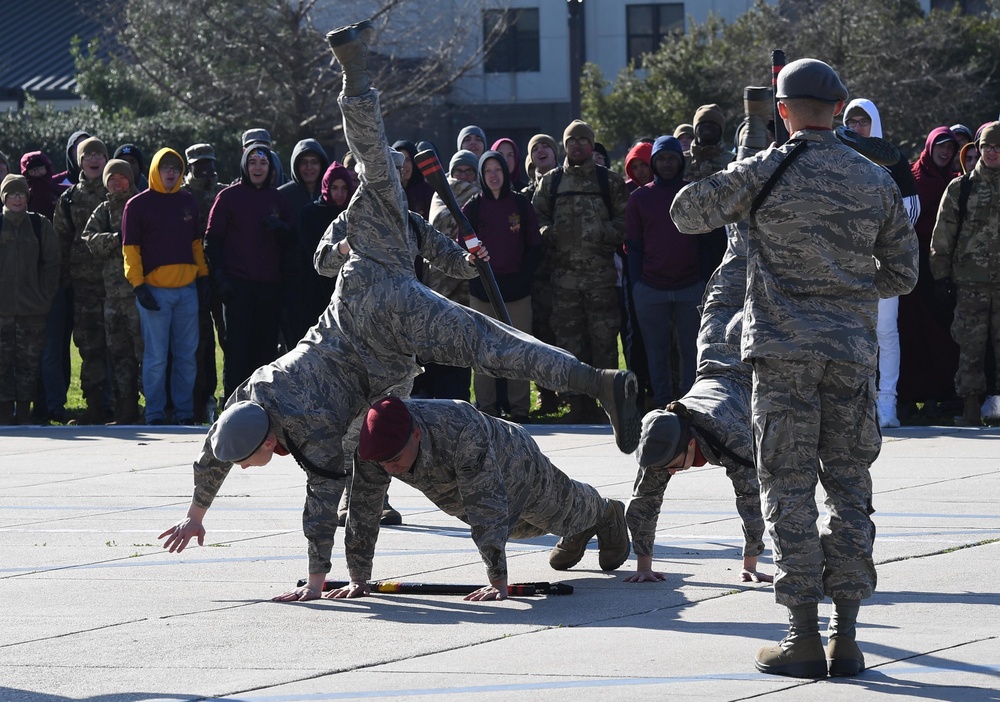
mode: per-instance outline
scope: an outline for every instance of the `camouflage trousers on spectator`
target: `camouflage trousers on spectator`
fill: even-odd
[[[46,315],[24,315],[22,316],[0,316],[0,402],[31,402],[35,397],[42,352],[45,343]]]
[[[951,331],[951,336],[960,347],[959,364],[955,379],[956,394],[960,397],[982,395],[987,392],[986,372],[985,363],[987,344],[992,339],[995,358],[1000,359],[1000,286],[988,284],[962,283],[957,286],[957,299]]]
[[[619,368],[618,339],[620,316],[617,293],[614,287],[604,287],[580,290],[554,286],[553,290],[550,324],[558,346],[568,351],[582,361],[598,368]]]
[[[74,286],[74,320],[73,339],[79,350],[81,361],[80,380],[82,392],[88,407],[101,407],[107,381],[107,348],[104,317],[104,301],[103,288],[98,292],[89,287]]]
[[[873,512],[870,467],[880,452],[881,438],[876,418],[876,397],[873,368],[845,361],[817,360],[813,361],[755,358],[752,403],[754,446],[766,517],[774,545],[774,559],[777,570],[774,586],[777,603],[790,607],[824,600],[824,596],[858,601],[869,597],[875,589],[877,578],[872,555],[875,528],[870,516]],[[815,500],[817,480],[824,486],[827,512],[822,528],[817,528],[818,511]]]
[[[110,379],[117,409],[136,406],[140,389],[140,367],[143,351],[143,344],[139,316],[134,297],[124,298],[109,297],[104,300],[104,319],[108,358],[111,375]]]

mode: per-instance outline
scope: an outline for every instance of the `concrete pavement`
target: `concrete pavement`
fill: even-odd
[[[550,570],[546,560],[555,536],[508,544],[511,581],[567,581],[577,589],[570,597],[513,598],[502,603],[469,603],[455,597],[380,595],[358,600],[279,604],[268,601],[306,573],[305,542],[300,530],[304,475],[289,457],[263,468],[233,471],[206,519],[207,545],[171,555],[159,549],[157,535],[182,517],[190,500],[192,462],[200,448],[206,429],[53,427],[0,428],[0,702],[183,700],[219,699],[249,702],[376,699],[537,700],[697,699],[702,700],[1000,700],[1000,506],[1000,429],[906,428],[888,431],[874,472],[879,590],[862,608],[858,634],[870,668],[857,678],[808,681],[760,675],[753,668],[753,652],[782,638],[786,622],[769,586],[738,584],[742,538],[730,483],[720,467],[693,469],[671,481],[657,533],[656,567],[670,576],[664,583],[623,584],[623,574],[635,570],[634,556],[615,574],[599,571],[595,542],[579,566],[565,573]],[[403,514],[404,526],[383,528],[375,561],[377,578],[434,582],[485,583],[485,571],[465,525],[435,509],[423,496],[397,481],[390,489],[391,502]],[[634,458],[617,453],[607,427],[535,426],[531,433],[560,468],[611,497],[628,498],[635,473]],[[346,577],[339,543],[331,578]]]

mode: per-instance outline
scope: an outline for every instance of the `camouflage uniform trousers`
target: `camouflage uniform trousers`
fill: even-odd
[[[613,286],[581,289],[553,286],[552,291],[552,311],[550,322],[557,344],[584,362],[599,368],[617,368],[619,364],[617,339],[620,326],[620,315],[617,292]]]
[[[376,90],[362,96],[339,99],[344,119],[344,133],[352,152],[363,166],[362,183],[348,209],[348,233],[354,253],[340,274],[332,301],[337,325],[356,351],[359,364],[367,370],[371,389],[390,388],[415,376],[421,371],[414,358],[473,370],[498,378],[533,379],[557,391],[575,390],[596,396],[601,375],[561,349],[540,342],[529,335],[455,303],[428,289],[416,279],[412,263],[417,252],[410,246],[407,203],[395,168],[391,164]],[[613,288],[608,288],[610,306],[617,315]],[[617,348],[606,367],[617,368]],[[325,314],[318,325],[320,334],[326,334]],[[613,345],[618,324],[615,319],[610,337]]]
[[[110,366],[111,379],[116,405],[119,410],[135,405],[138,401],[138,394],[140,390],[140,367],[143,349],[140,321],[134,298],[107,297],[104,302],[104,319],[108,358]]]
[[[46,315],[20,315],[16,316],[0,316],[0,402],[31,402],[35,397],[41,361],[41,355],[45,344],[46,322]]]
[[[821,359],[813,361],[760,358],[753,358],[754,378],[752,404],[754,446],[766,517],[773,542],[777,573],[774,584],[777,602],[789,607],[822,601],[825,597],[859,600],[872,596],[878,579],[872,557],[875,534],[870,467],[880,452],[881,440],[877,420],[874,369],[864,364]],[[827,515],[821,528],[817,529],[816,480],[825,487]]]
[[[107,381],[107,348],[104,317],[104,290],[102,281],[99,289],[74,283],[74,323],[73,338],[79,350],[81,361],[80,380],[82,391],[88,407],[101,407]]]
[[[689,392],[680,400],[692,413],[692,434],[709,463],[724,466],[733,485],[737,511],[741,519],[744,542],[742,553],[744,557],[759,556],[764,550],[763,536],[765,525],[761,510],[760,486],[753,461],[750,427],[750,377],[742,378],[735,369],[727,378],[720,374],[699,378]],[[672,477],[668,471],[653,467],[639,467],[633,489],[633,497],[628,506],[626,516],[633,539],[633,545],[637,555],[652,556],[656,529],[666,487]],[[724,442],[727,449],[743,461],[738,461],[716,450],[716,442]]]
[[[982,395],[987,392],[985,361],[987,344],[992,333],[992,342],[995,356],[1000,360],[1000,286],[986,283],[959,283],[957,287],[957,300],[950,334],[960,347],[959,365],[955,380],[955,388],[959,397]]]

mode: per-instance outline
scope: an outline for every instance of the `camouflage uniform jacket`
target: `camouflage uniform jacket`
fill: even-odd
[[[103,269],[103,262],[95,258],[82,237],[89,219],[98,205],[106,199],[107,191],[101,179],[85,180],[81,174],[81,181],[63,192],[56,207],[53,219],[53,224],[61,246],[62,262],[61,285],[72,285],[82,294],[103,297],[104,284]]]
[[[411,471],[394,477],[419,490],[444,512],[470,525],[473,539],[487,568],[490,580],[507,576],[505,546],[515,529],[522,511],[540,482],[538,473],[549,461],[532,461],[532,456],[542,453],[531,437],[521,426],[484,415],[466,402],[451,400],[408,400],[407,406],[421,434],[419,452]],[[351,493],[350,517],[344,542],[349,573],[352,580],[364,581],[370,578],[384,495],[391,477],[378,463],[356,460]]]
[[[909,292],[917,281],[917,241],[898,190],[888,173],[839,142],[831,130],[803,130],[793,135],[789,143],[733,163],[723,171],[682,189],[671,206],[671,216],[680,231],[695,234],[749,218],[754,199],[799,140],[809,144],[781,177],[750,223],[747,247],[747,298],[741,344],[742,359],[765,357],[802,360],[833,359],[874,366],[877,352],[876,327],[878,297],[891,297]]]
[[[125,278],[121,234],[121,225],[124,208],[127,201],[136,193],[134,189],[121,194],[108,194],[107,199],[97,206],[84,228],[82,238],[94,258],[101,263],[106,298],[135,300],[134,286]]]
[[[217,196],[226,186],[220,183],[215,183],[208,185],[201,179],[192,179],[189,173],[185,178],[181,188],[192,194],[195,198],[198,204],[199,212],[199,222],[200,230],[203,234],[207,228],[208,218],[209,214]]]
[[[532,203],[537,213],[541,235],[546,244],[546,256],[552,285],[562,289],[583,290],[614,287],[618,279],[613,256],[624,243],[628,190],[621,175],[608,171],[610,195],[613,213],[609,213],[601,193],[596,171],[597,166],[592,158],[581,165],[574,166],[565,161],[553,206],[550,189],[556,168],[543,176],[532,198]]]
[[[423,282],[429,288],[451,300],[465,306],[469,306],[469,285],[465,279],[454,278],[432,265],[426,265],[424,271]],[[435,193],[431,201],[429,216],[433,227],[443,233],[457,239],[458,233],[455,220],[439,195]],[[448,176],[448,182],[461,209],[470,199],[482,190],[477,182],[470,183]]]
[[[39,215],[40,232],[36,237],[29,213],[15,213],[8,211],[0,215],[3,221],[0,225],[0,317],[29,316],[43,316],[48,313],[57,290],[60,271],[60,254],[58,241],[51,224],[45,216]]]
[[[685,162],[684,179],[691,182],[701,180],[723,169],[736,158],[731,151],[724,150],[721,146],[716,145],[710,146],[700,146],[693,143],[690,150],[684,154]]]
[[[931,240],[930,267],[935,280],[950,278],[956,283],[1000,284],[1000,169],[988,169],[981,159],[970,174],[970,185],[965,218],[959,231],[958,218],[961,178],[956,178],[948,185],[939,208]]]

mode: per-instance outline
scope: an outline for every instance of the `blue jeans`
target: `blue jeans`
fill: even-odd
[[[165,419],[166,394],[166,372],[168,353],[172,354],[170,385],[175,421],[180,422],[193,419],[193,391],[197,370],[196,353],[199,339],[198,320],[198,298],[195,283],[179,288],[149,288],[161,308],[157,311],[150,311],[136,303],[140,315],[144,345],[142,376],[146,407],[146,422]]]
[[[700,323],[699,305],[705,291],[705,281],[700,281],[688,287],[674,290],[663,290],[651,287],[639,281],[633,286],[633,300],[648,359],[650,378],[655,406],[661,407],[686,393],[694,383],[697,355],[697,339]],[[671,356],[675,342],[680,352],[680,381],[679,394],[674,396]]]

